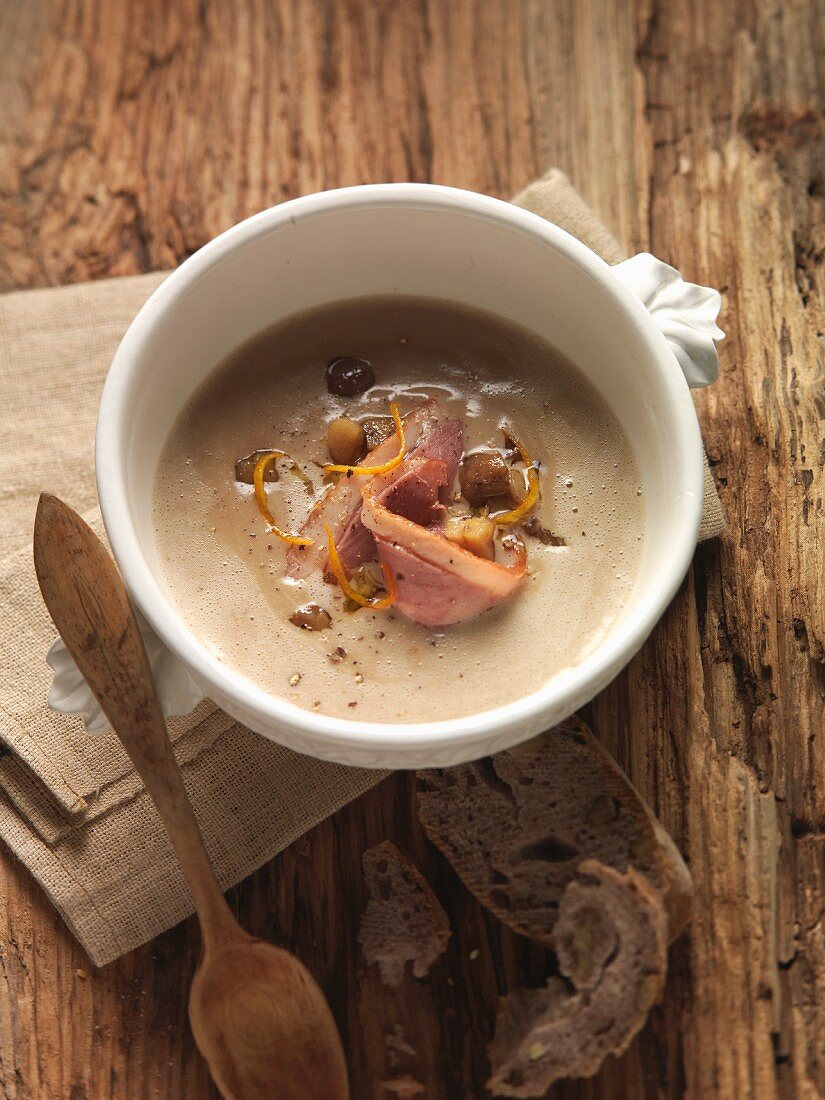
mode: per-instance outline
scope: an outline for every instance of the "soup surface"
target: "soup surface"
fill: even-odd
[[[631,596],[641,559],[645,515],[640,481],[627,438],[601,397],[572,363],[532,334],[497,317],[436,300],[390,297],[351,300],[296,315],[255,337],[221,363],[179,416],[162,455],[155,488],[154,517],[159,557],[174,604],[197,638],[220,660],[267,691],[309,710],[358,721],[413,722],[454,718],[502,705],[541,688],[551,677],[581,661],[605,636]],[[535,511],[543,538],[512,528],[527,550],[527,576],[514,597],[468,620],[442,628],[422,627],[394,609],[348,611],[341,590],[316,572],[300,581],[285,577],[286,544],[269,532],[250,485],[235,481],[235,461],[255,451],[281,449],[301,466],[303,480],[281,462],[279,479],[267,485],[269,509],[284,530],[299,530],[315,500],[327,490],[320,464],[329,461],[325,437],[328,423],[337,416],[386,415],[393,399],[404,415],[433,396],[464,425],[464,449],[502,446],[502,424],[507,424],[539,464],[541,500]],[[326,363],[343,355],[368,360],[376,381],[365,393],[349,398],[329,394],[325,381]],[[297,607],[312,599],[332,616],[328,629],[305,630],[289,622]]]

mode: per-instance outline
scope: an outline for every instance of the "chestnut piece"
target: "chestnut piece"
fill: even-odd
[[[496,528],[494,521],[485,516],[448,518],[445,528],[445,537],[476,556],[488,560],[495,560],[495,550],[494,539]]]
[[[370,451],[374,449],[395,433],[396,429],[392,416],[377,415],[363,417],[360,422],[366,437],[367,447]]]
[[[365,431],[361,424],[346,417],[340,417],[332,421],[327,427],[327,445],[333,463],[343,465],[355,465],[362,456],[366,445]]]
[[[257,450],[235,462],[235,479],[239,482],[250,485],[254,484],[254,469],[260,458],[273,452],[274,448]],[[268,466],[264,475],[264,482],[275,482],[279,480],[279,476],[276,462],[272,461]]]
[[[363,393],[375,384],[375,375],[371,365],[368,361],[351,357],[338,357],[329,361],[326,368],[326,381],[328,392],[334,395],[351,397]]]
[[[311,602],[297,608],[289,620],[294,625],[306,630],[319,631],[329,628],[331,624],[331,615],[317,603]]]
[[[471,505],[479,507],[496,498],[509,497],[512,490],[511,471],[500,452],[496,451],[478,451],[468,454],[463,458],[459,468],[459,480],[462,493]]]

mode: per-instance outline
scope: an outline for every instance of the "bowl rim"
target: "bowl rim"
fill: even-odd
[[[186,665],[208,694],[215,688],[222,707],[243,709],[243,721],[272,739],[299,751],[341,759],[379,749],[383,759],[415,753],[420,758],[449,747],[453,758],[468,758],[472,749],[495,739],[497,749],[516,742],[565,716],[603,689],[638,651],[673,598],[689,568],[698,536],[703,498],[702,441],[689,388],[669,346],[642,303],[610,271],[609,266],[585,245],[552,222],[500,199],[431,183],[368,184],[324,191],[284,202],[254,215],[221,233],[180,265],[155,289],[130,325],[112,361],[101,396],[96,433],[96,477],[102,516],[110,544],[131,598],[164,643]],[[129,393],[147,331],[164,319],[207,269],[224,256],[282,224],[344,208],[364,205],[374,207],[400,206],[471,212],[541,239],[584,271],[634,322],[640,340],[659,367],[672,421],[674,450],[685,456],[685,479],[678,498],[679,518],[672,532],[669,559],[657,591],[648,591],[626,619],[604,637],[580,663],[560,672],[538,690],[495,708],[444,721],[379,723],[337,718],[302,709],[285,698],[270,694],[214,657],[184,622],[154,576],[141,550],[129,502],[122,444]]]

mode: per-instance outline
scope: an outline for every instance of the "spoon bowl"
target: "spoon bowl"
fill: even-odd
[[[206,952],[193,979],[189,1001],[189,1017],[193,1034],[208,1063],[215,1082],[225,1096],[252,1097],[273,1097],[273,1082],[270,1055],[275,1036],[280,1049],[290,1054],[279,1070],[277,1096],[286,1100],[328,1100],[333,1096],[346,1096],[346,1074],[340,1052],[328,1043],[325,1029],[319,1029],[319,1020],[328,1017],[328,1028],[335,1025],[319,987],[293,955],[266,942],[242,933]],[[283,988],[291,990],[288,1001],[283,998]],[[330,1093],[330,1081],[340,1091]]]

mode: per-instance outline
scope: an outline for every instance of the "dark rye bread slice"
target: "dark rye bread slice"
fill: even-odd
[[[371,897],[363,916],[358,937],[368,963],[377,962],[383,983],[395,987],[402,982],[407,961],[411,961],[413,974],[420,978],[427,974],[431,965],[444,952],[451,933],[447,916],[429,885],[407,855],[389,840],[365,851],[363,858],[365,878]]]
[[[592,1076],[609,1054],[621,1055],[645,1022],[651,1006],[661,997],[666,974],[667,918],[659,893],[633,867],[623,874],[592,860],[584,862],[568,885],[561,900],[555,931],[557,959],[563,978],[552,977],[543,989],[516,991],[500,999],[494,1037],[489,1049],[492,1074],[487,1086],[494,1095],[517,1098],[543,1097],[547,1089],[560,1078]]]
[[[690,913],[691,884],[689,873],[674,844],[622,770],[580,719],[573,717],[526,744],[474,763],[419,772],[418,811],[427,835],[438,846],[479,901],[513,929],[552,947],[559,900],[582,860],[593,858],[622,872],[633,865],[662,893],[669,920],[669,938],[674,939],[684,928]]]

